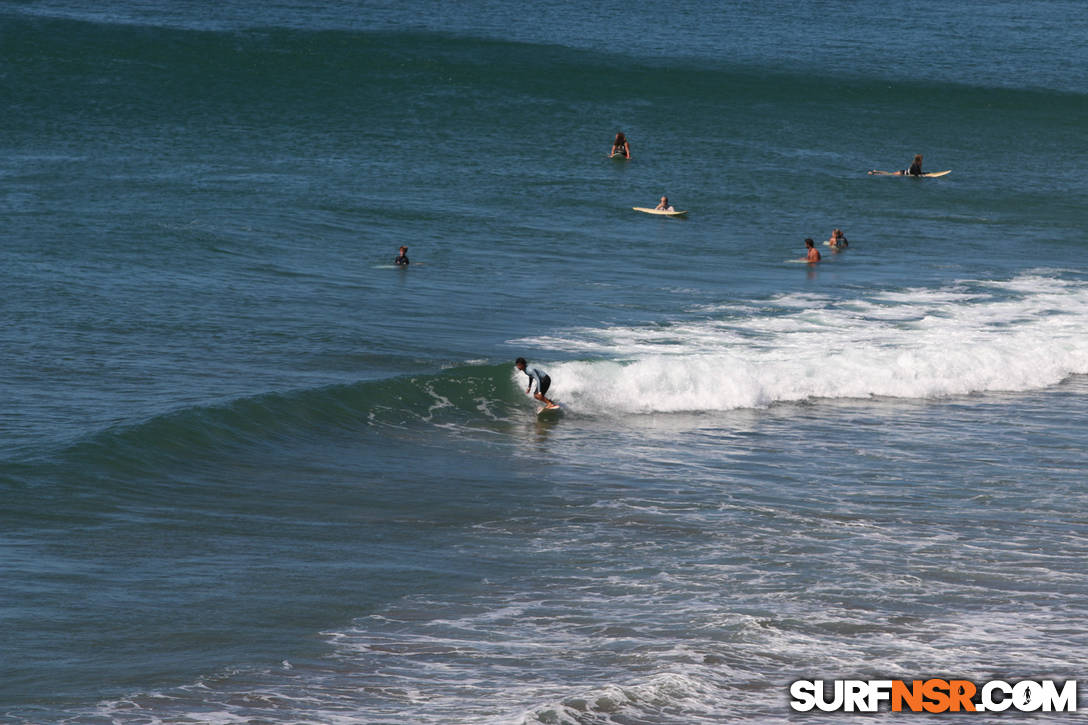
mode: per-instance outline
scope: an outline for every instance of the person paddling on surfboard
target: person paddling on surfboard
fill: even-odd
[[[400,266],[406,266],[410,264],[409,257],[408,259],[407,252],[408,248],[405,246],[401,246],[399,249],[399,256],[395,257],[394,264]]]
[[[532,393],[535,399],[544,403],[546,409],[553,409],[559,407],[558,405],[546,397],[545,394],[549,388],[551,381],[548,375],[536,367],[529,368],[525,358],[520,357],[515,360],[515,365],[518,370],[524,372],[530,379],[526,394]],[[533,394],[532,390],[535,381],[538,390]]]
[[[821,261],[821,256],[819,250],[815,248],[814,240],[810,238],[806,238],[805,243],[807,250],[807,254],[806,261],[809,263],[815,263]]]
[[[617,155],[621,155],[627,159],[631,159],[629,144],[623,132],[619,131],[616,135],[609,156],[614,157]]]
[[[667,196],[662,196],[660,202],[655,209],[665,211],[675,211],[673,207],[669,203]]]

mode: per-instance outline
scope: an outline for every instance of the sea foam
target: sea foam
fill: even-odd
[[[1088,374],[1088,284],[1035,274],[1003,282],[972,282],[941,289],[909,289],[844,300],[812,295],[780,295],[761,305],[725,305],[693,311],[704,317],[642,327],[580,328],[535,344],[596,358],[549,365],[554,395],[572,408],[591,414],[718,411],[824,398],[934,398],[990,391],[1021,391],[1051,386],[1074,374]]]

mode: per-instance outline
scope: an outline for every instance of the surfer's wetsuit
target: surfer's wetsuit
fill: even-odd
[[[907,170],[906,175],[919,176],[923,175],[922,167],[920,163],[912,163],[911,167]]]
[[[394,265],[409,265],[410,263],[408,258],[406,254],[403,254],[396,257],[394,261]]]
[[[620,154],[626,158],[630,158],[630,155],[628,143],[625,137],[621,136],[617,136],[616,140],[614,141],[610,155],[613,156]]]
[[[532,385],[535,380],[537,386],[537,392],[544,396],[550,386],[550,377],[546,374],[536,368],[526,368],[523,372],[530,377],[530,392],[532,392]]]

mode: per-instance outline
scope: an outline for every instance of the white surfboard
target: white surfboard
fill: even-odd
[[[633,210],[654,215],[667,216],[683,216],[687,215],[688,211],[662,210],[652,208],[638,207],[632,207]]]
[[[538,418],[544,418],[562,415],[563,409],[560,405],[556,404],[555,406],[544,406],[537,411]]]
[[[936,178],[944,176],[952,172],[951,170],[947,170],[936,172],[928,172],[924,173],[919,176],[914,176],[907,174],[901,174],[898,172],[893,172],[878,170],[871,170],[867,173],[870,175],[887,176],[902,176],[912,178]]]

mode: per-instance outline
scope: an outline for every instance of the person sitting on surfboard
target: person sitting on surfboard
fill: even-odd
[[[834,228],[828,243],[833,249],[840,250],[845,248],[848,246],[848,242],[840,228]]]
[[[671,211],[675,211],[673,207],[669,203],[667,196],[662,196],[659,204],[657,205],[656,210]]]
[[[557,408],[559,406],[544,395],[550,386],[551,381],[549,376],[538,368],[528,368],[526,358],[520,357],[515,360],[515,365],[518,370],[524,372],[530,379],[526,392],[527,394],[532,393],[533,384],[536,383],[537,387],[537,391],[532,394],[534,398],[544,403],[547,409]]]
[[[905,173],[912,176],[922,176],[923,174],[922,166],[923,154],[916,154],[910,167]],[[901,171],[902,175],[905,172]]]
[[[631,159],[629,144],[623,132],[619,131],[616,135],[609,156],[614,158],[617,154],[621,154],[627,159]]]
[[[399,256],[395,257],[394,264],[400,266],[406,266],[410,264],[407,254],[407,247],[402,245],[399,249]]]
[[[878,170],[872,170],[867,173],[871,175],[907,175],[917,177],[927,176],[922,168],[923,154],[916,154],[909,169],[889,172]]]
[[[820,262],[821,256],[819,250],[815,248],[814,240],[810,238],[805,238],[805,244],[808,249],[806,261],[810,263]]]

